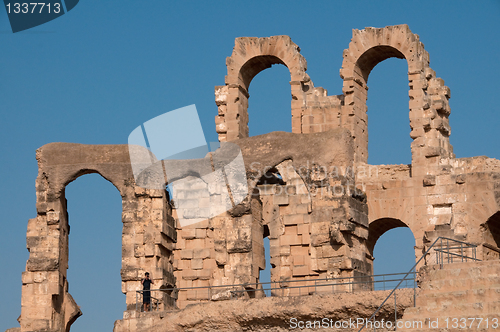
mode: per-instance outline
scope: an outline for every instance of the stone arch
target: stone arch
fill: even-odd
[[[498,211],[489,217],[485,223],[481,225],[481,229],[483,232],[483,246],[482,259],[485,260],[499,259],[500,257],[500,211]]]
[[[93,174],[97,174],[98,175],[110,183],[120,192],[120,190],[117,184],[113,183],[113,180],[108,176],[101,174],[105,172],[103,172],[99,170],[90,168],[85,168],[75,171],[67,180],[67,182],[63,183],[62,191],[61,189],[60,192],[63,193],[66,191],[66,187],[70,184],[75,181],[79,178],[85,175]]]
[[[37,151],[37,157],[39,165],[43,165],[43,172],[42,177],[47,179],[47,182],[49,194],[58,197],[67,185],[79,177],[86,174],[97,173],[116,187],[123,197],[126,193],[126,187],[133,184],[133,177],[127,145],[92,145],[65,143],[51,143],[44,146]]]
[[[369,225],[369,233],[367,243],[367,247],[371,255],[373,256],[373,251],[377,241],[384,234],[388,231],[397,228],[402,227],[406,227],[411,229],[407,224],[402,221],[398,219],[392,218],[381,218],[371,222]]]
[[[424,46],[420,41],[418,35],[412,33],[407,25],[399,25],[382,28],[367,28],[363,30],[353,30],[353,37],[349,46],[343,53],[343,64],[339,74],[343,80],[344,105],[341,116],[341,125],[351,131],[355,141],[356,161],[361,162],[367,162],[368,156],[367,108],[366,104],[368,87],[367,83],[370,72],[378,63],[392,57],[406,59],[408,64],[410,124],[411,128],[412,146],[412,164],[424,164],[429,157],[441,157],[445,158],[454,157],[449,140],[450,130],[448,118],[450,112],[448,100],[450,96],[449,89],[445,86],[443,80],[435,77],[435,73],[429,66],[429,54],[424,50]]]
[[[71,325],[81,313],[78,306],[69,293],[67,282],[69,226],[65,194],[65,186],[84,174],[97,173],[116,187],[122,197],[122,290],[126,295],[127,310],[135,309],[136,290],[140,289],[140,282],[145,270],[150,271],[160,287],[174,285],[168,243],[175,241],[176,236],[172,218],[166,206],[166,190],[147,190],[135,186],[127,145],[89,145],[65,143],[52,143],[44,146],[37,150],[37,156],[39,172],[36,182],[37,204],[37,216],[28,222],[27,247],[30,253],[23,276],[21,327],[24,331],[47,330],[69,330]],[[169,294],[163,300],[166,305],[171,303]],[[138,211],[152,211],[145,215]],[[41,308],[39,303],[46,303]]]
[[[376,258],[374,252],[375,247],[380,238],[385,234],[390,231],[397,228],[406,228],[410,230],[415,243],[412,247],[412,252],[414,252],[414,260],[408,262],[413,265],[420,257],[421,253],[418,244],[417,238],[415,232],[411,229],[409,225],[401,220],[396,218],[385,217],[385,218],[376,219],[369,224],[369,230],[367,242],[367,249],[373,260],[375,261]],[[375,273],[375,265],[372,265],[372,273]],[[407,272],[405,271],[398,271],[401,272]],[[403,250],[405,249],[399,248]]]
[[[219,141],[231,141],[236,139],[248,137],[248,110],[249,87],[252,80],[257,74],[275,64],[282,64],[289,69],[291,78],[292,110],[292,132],[300,132],[301,102],[303,98],[302,94],[307,84],[310,84],[310,77],[306,74],[307,64],[305,59],[300,53],[300,48],[293,42],[289,36],[274,36],[265,38],[247,37],[236,38],[232,54],[226,61],[228,72],[225,81],[225,86],[219,86],[215,88],[216,100],[219,110],[219,114],[216,118],[216,129],[219,135]],[[300,125],[294,125],[294,119],[298,120]]]
[[[494,244],[498,247],[500,247],[500,211],[498,211],[490,217],[487,221],[488,229],[491,233],[491,236],[494,242],[495,243],[491,243]]]

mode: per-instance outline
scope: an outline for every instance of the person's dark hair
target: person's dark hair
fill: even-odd
[[[149,272],[146,272],[145,275],[148,276],[149,276]]]

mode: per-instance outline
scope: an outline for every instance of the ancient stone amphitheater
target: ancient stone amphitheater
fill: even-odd
[[[64,187],[83,174],[98,173],[118,188],[123,200],[122,266],[121,274],[127,309],[122,319],[115,323],[114,332],[159,331],[236,331],[341,330],[358,331],[367,323],[366,329],[436,331],[473,330],[500,330],[500,161],[486,157],[456,158],[449,140],[450,90],[429,66],[429,56],[418,36],[405,25],[355,30],[349,46],[344,52],[340,75],[343,81],[342,95],[329,95],[325,89],[315,86],[306,72],[307,66],[298,46],[286,35],[264,38],[237,38],[231,56],[227,58],[225,85],[214,87],[218,113],[214,121],[220,142],[236,143],[244,162],[248,191],[242,202],[208,219],[202,217],[221,202],[221,195],[208,184],[195,179],[189,165],[180,161],[178,178],[186,179],[176,189],[177,201],[164,186],[173,179],[164,179],[162,190],[137,185],[128,145],[87,145],[63,143],[47,144],[36,151],[39,169],[36,182],[37,216],[28,222],[27,239],[29,258],[22,276],[22,304],[19,327],[8,331],[69,331],[71,325],[82,313],[68,291],[68,217]],[[367,81],[371,70],[380,62],[391,57],[406,59],[408,66],[410,126],[412,161],[410,165],[367,165]],[[290,70],[292,133],[276,132],[248,138],[248,90],[253,77],[274,64],[283,64]],[[373,249],[380,236],[395,227],[409,227],[416,240],[416,289],[377,290],[373,269]],[[151,311],[142,312],[141,281],[146,271],[150,272],[158,290],[152,291]],[[264,237],[270,240],[271,287],[259,283],[259,271],[265,268]],[[358,318],[370,318],[385,300],[371,321],[359,324]],[[234,191],[226,181],[226,192]],[[226,169],[226,180],[233,175]]]

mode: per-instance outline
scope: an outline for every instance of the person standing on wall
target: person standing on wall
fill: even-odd
[[[150,309],[151,298],[150,289],[150,285],[155,283],[150,279],[148,271],[147,273],[146,271],[145,276],[145,277],[141,282],[143,286],[143,301],[144,311],[149,311]]]

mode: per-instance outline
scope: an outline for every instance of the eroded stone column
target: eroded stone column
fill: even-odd
[[[172,264],[173,260],[172,252],[176,234],[174,226],[175,222],[171,214],[171,210],[165,190],[151,189],[145,189],[138,187],[130,187],[124,199],[122,217],[123,223],[122,248],[122,291],[126,296],[127,310],[136,310],[136,299],[142,302],[136,291],[142,289],[141,280],[145,277],[145,272],[149,272],[154,283],[153,289],[168,288],[175,286]],[[161,300],[162,305],[166,307],[173,305],[173,300],[170,296],[170,292],[152,292],[151,296]]]

